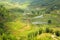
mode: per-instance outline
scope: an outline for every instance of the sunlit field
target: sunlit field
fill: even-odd
[[[40,0],[24,0],[26,1],[22,0],[24,1],[20,0],[13,0],[9,1],[11,0],[7,0],[3,1],[5,0],[0,0],[1,1],[0,4],[0,40],[60,40],[60,0],[50,0],[52,1],[48,0],[42,0],[44,1]]]

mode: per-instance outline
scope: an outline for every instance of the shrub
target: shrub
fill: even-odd
[[[56,36],[60,36],[60,31],[57,31],[55,32]]]
[[[37,36],[38,32],[35,32],[34,35],[34,37]]]
[[[46,33],[50,33],[54,34],[54,30],[50,28],[46,28]]]
[[[42,30],[39,30],[39,36],[42,32]]]
[[[49,33],[50,32],[49,28],[46,28],[46,33]]]
[[[48,20],[48,24],[51,24],[51,20]]]

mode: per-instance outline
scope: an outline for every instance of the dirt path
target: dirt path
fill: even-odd
[[[52,40],[60,40],[54,35],[50,36],[54,39]]]

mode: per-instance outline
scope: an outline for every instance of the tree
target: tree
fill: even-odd
[[[6,33],[5,29],[6,31],[5,27],[4,22],[5,24],[7,20],[6,19],[7,11],[5,7],[1,4],[0,5],[0,28],[1,28],[3,32],[0,34],[3,34],[5,30]]]

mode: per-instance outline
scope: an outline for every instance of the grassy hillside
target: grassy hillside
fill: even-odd
[[[50,5],[43,7],[44,6],[40,7],[36,7],[32,6],[34,7],[29,7],[30,4],[28,3],[26,3],[22,5],[13,3],[14,4],[7,2],[1,2],[0,5],[0,40],[60,40],[60,10],[58,5],[60,4],[57,5],[56,3],[57,6],[54,6],[50,7]]]

